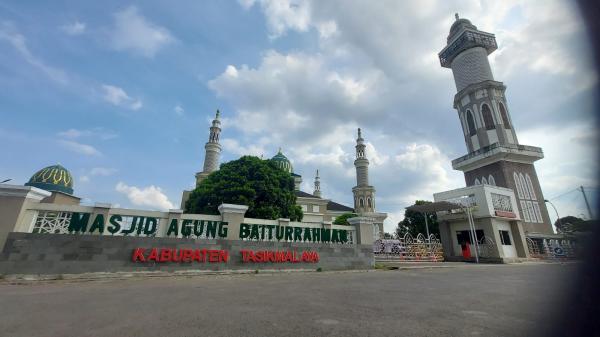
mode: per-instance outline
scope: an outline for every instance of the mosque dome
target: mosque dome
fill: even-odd
[[[30,186],[53,192],[60,192],[68,194],[73,194],[73,178],[69,171],[60,165],[53,165],[44,168],[35,173],[25,185],[26,186]]]
[[[287,172],[291,173],[293,172],[293,168],[291,164],[291,163],[286,156],[282,154],[281,149],[279,149],[278,153],[272,158],[271,159],[279,168]]]

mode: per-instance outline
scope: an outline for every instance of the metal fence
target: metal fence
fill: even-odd
[[[574,241],[566,239],[538,239],[526,238],[528,248],[530,256],[534,258],[547,259],[575,259],[579,255],[578,246]]]
[[[386,260],[406,262],[416,261],[423,262],[439,262],[443,261],[443,251],[441,242],[432,234],[428,237],[420,233],[415,239],[411,234],[407,233],[404,237],[397,239],[379,239],[374,242],[373,251],[376,259],[381,260]]]

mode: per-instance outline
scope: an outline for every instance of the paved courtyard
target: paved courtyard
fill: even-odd
[[[538,328],[551,321],[550,311],[560,305],[560,295],[576,265],[570,264],[520,264],[516,265],[456,265],[452,267],[383,271],[201,276],[93,281],[62,281],[15,284],[0,281],[0,335],[7,336],[323,336],[531,336]]]

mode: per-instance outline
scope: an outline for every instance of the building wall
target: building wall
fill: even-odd
[[[360,269],[372,268],[373,261],[373,245],[314,244],[294,242],[263,242],[232,240],[202,240],[174,238],[119,237],[90,235],[14,233],[9,234],[4,248],[0,254],[0,274],[65,274],[91,272],[205,270],[245,270],[268,269],[315,269],[320,267],[325,270]],[[158,263],[132,263],[132,256],[134,248],[204,249],[229,250],[229,263],[176,263],[172,262]],[[321,259],[317,263],[242,263],[240,250],[270,250],[293,251],[300,253],[304,251],[317,251]]]
[[[525,231],[547,234],[552,234],[553,231],[547,208],[544,202],[544,198],[534,165],[530,164],[504,161],[500,161],[495,163],[478,168],[464,173],[466,185],[469,186],[474,185],[475,178],[481,180],[481,177],[489,177],[489,175],[493,175],[497,186],[509,188],[513,190],[517,199],[517,204],[523,225]],[[519,198],[513,174],[514,172],[530,175],[533,188],[542,217],[543,223],[530,222],[525,220],[524,211]]]

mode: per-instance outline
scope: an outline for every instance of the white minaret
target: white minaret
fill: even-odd
[[[375,191],[374,187],[369,185],[368,174],[368,170],[369,162],[366,156],[364,140],[361,134],[361,130],[359,127],[356,149],[356,158],[354,162],[354,165],[356,169],[357,185],[352,190],[354,197],[354,208],[357,213],[371,213],[375,211]]]
[[[314,188],[313,195],[320,198],[321,197],[320,182],[319,172],[317,168],[314,184]]]
[[[196,183],[197,185],[211,173],[219,169],[219,162],[221,150],[221,146],[219,140],[221,130],[220,125],[220,119],[219,121],[220,114],[219,110],[217,110],[215,118],[212,122],[212,126],[210,128],[210,133],[208,142],[205,145],[205,156],[203,170],[204,171],[196,173]]]

